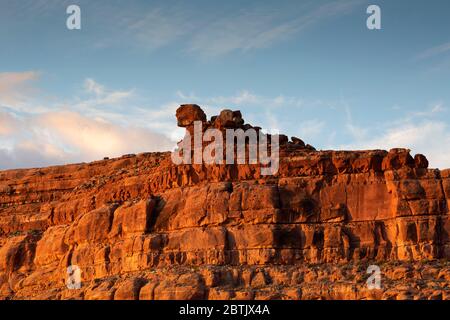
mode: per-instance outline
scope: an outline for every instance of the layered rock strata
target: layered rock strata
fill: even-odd
[[[0,171],[0,298],[7,299],[366,299],[448,299],[450,290],[450,243],[449,238],[450,170],[429,169],[426,158],[419,154],[413,157],[407,149],[359,151],[318,151],[298,138],[280,135],[280,160],[278,173],[272,176],[261,176],[259,164],[174,165],[169,153],[145,153],[94,162],[36,169]],[[199,106],[185,104],[177,112],[178,125],[192,131],[193,121],[202,121],[204,128],[257,128],[244,123],[240,112],[227,110],[209,120]],[[367,266],[377,264],[382,272],[382,288],[377,290],[367,290]],[[77,266],[82,272],[81,289],[69,289],[66,284],[68,266]]]

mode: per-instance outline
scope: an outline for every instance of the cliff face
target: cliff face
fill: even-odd
[[[69,299],[285,299],[450,298],[450,242],[449,238],[450,170],[427,169],[426,157],[419,155],[412,157],[406,149],[363,151],[317,151],[295,138],[290,141],[280,135],[280,161],[277,175],[262,177],[258,165],[174,165],[169,153],[151,153],[132,155],[85,164],[0,172],[0,297],[4,299]],[[192,120],[201,120],[208,127],[246,127],[240,114],[226,112],[209,120],[194,106],[183,106],[177,113],[179,125],[191,130]],[[366,284],[367,266],[377,264],[381,271],[381,289],[369,290]],[[66,285],[68,266],[76,266],[83,272],[81,289],[69,289]]]

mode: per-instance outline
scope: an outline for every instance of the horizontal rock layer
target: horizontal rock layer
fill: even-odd
[[[46,298],[123,299],[289,299],[449,298],[450,217],[450,170],[428,169],[426,158],[420,155],[413,158],[406,149],[362,151],[316,151],[294,139],[281,145],[280,168],[275,176],[261,176],[259,165],[173,165],[169,153],[145,153],[89,163],[34,169],[0,171],[0,299]],[[366,268],[370,263],[380,265],[384,281],[381,290],[369,291],[365,288]],[[82,289],[69,290],[65,285],[68,266],[78,266],[82,273]],[[226,111],[213,123],[244,125],[240,113]],[[185,127],[191,124],[190,113],[182,110],[178,122]],[[206,121],[199,110],[195,116]]]

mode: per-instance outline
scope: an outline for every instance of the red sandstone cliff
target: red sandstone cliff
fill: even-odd
[[[425,299],[429,298],[450,299],[450,243],[449,238],[450,170],[428,169],[426,158],[418,154],[413,158],[406,149],[362,151],[318,151],[299,140],[280,136],[280,162],[278,174],[262,177],[258,165],[173,165],[169,153],[146,153],[90,163],[34,169],[0,171],[0,298],[7,299],[293,299]],[[248,128],[239,112],[226,111],[208,121],[199,107],[187,105],[177,111],[178,124],[190,130],[193,120],[200,120],[208,127],[222,128],[231,127]],[[366,285],[366,269],[369,264],[378,264],[382,273],[382,289],[370,291]],[[82,286],[79,290],[66,288],[67,266],[77,265],[82,270]]]

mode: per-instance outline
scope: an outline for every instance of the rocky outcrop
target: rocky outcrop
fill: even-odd
[[[173,165],[169,153],[146,153],[82,164],[0,172],[0,297],[6,299],[331,299],[449,299],[450,267],[449,215],[450,197],[450,170],[429,169],[424,155],[411,156],[408,149],[357,151],[318,151],[298,138],[280,135],[280,162],[278,172],[272,176],[262,176],[258,164]],[[192,131],[193,121],[201,121],[205,129],[258,128],[245,123],[239,111],[225,110],[209,120],[198,105],[183,105],[177,111],[178,125]],[[366,286],[367,268],[371,263],[380,266],[382,289],[370,290]],[[68,266],[77,266],[81,272],[82,285],[80,289],[69,289],[66,285]]]

